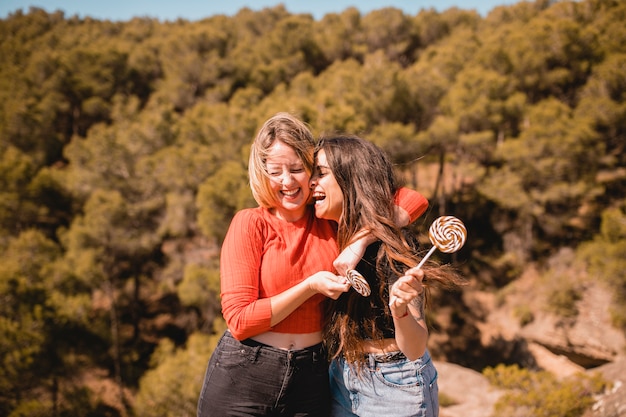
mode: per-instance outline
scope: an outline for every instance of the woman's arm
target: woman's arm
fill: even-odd
[[[402,186],[397,192],[395,196],[395,222],[398,227],[403,227],[413,222],[423,214],[428,207],[428,201],[421,193]],[[361,259],[367,247],[377,239],[365,231],[356,236],[353,243],[344,249],[335,260],[333,264],[338,274],[342,276],[346,276],[347,271],[354,268]]]
[[[346,280],[326,271],[319,272],[307,278],[298,284],[278,294],[268,298],[259,298],[260,288],[259,278],[265,242],[264,229],[264,220],[247,209],[234,216],[222,246],[220,265],[221,293],[222,313],[230,331],[236,339],[241,340],[266,332],[279,323],[313,295],[320,293],[328,297],[335,298],[350,288]]]
[[[424,311],[424,296],[422,282],[424,275],[422,270],[417,270],[414,268],[410,270],[391,287],[390,294],[395,300],[390,306],[395,328],[395,339],[400,349],[409,360],[414,360],[420,357],[425,353],[428,339],[428,331],[425,320]]]
[[[244,210],[235,214],[227,232],[222,246],[220,258],[220,278],[222,313],[229,329],[235,338],[241,340],[271,329],[271,305],[269,299],[259,299],[259,280],[264,241],[263,225],[262,220],[251,211]]]
[[[349,291],[350,285],[346,278],[337,276],[329,271],[320,271],[281,293],[270,298],[272,314],[271,319],[271,325],[273,326],[279,323],[283,320],[309,298],[314,295],[320,293],[332,299],[336,299],[343,293]]]
[[[418,218],[425,212],[429,204],[427,199],[420,193],[405,187],[401,187],[396,193],[394,201],[396,210],[395,217],[396,226],[403,227],[414,222]]]

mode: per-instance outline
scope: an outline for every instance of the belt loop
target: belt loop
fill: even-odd
[[[367,354],[369,365],[371,369],[375,369],[376,367],[376,363],[375,356],[372,354]]]
[[[241,351],[244,356],[250,361],[253,362],[257,360],[259,355],[262,348],[262,346],[250,346],[242,345],[242,349]]]

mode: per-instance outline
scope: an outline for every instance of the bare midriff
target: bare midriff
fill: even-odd
[[[397,344],[395,339],[388,339],[365,341],[361,342],[361,351],[364,353],[386,353],[393,352],[401,350],[400,349]]]
[[[322,332],[317,332],[302,334],[286,333],[266,332],[250,338],[256,341],[267,345],[286,350],[294,350],[303,349],[317,344],[322,341]],[[364,353],[386,353],[400,351],[395,339],[383,339],[375,341],[365,341],[361,343],[361,351]]]
[[[290,333],[286,333],[266,332],[252,337],[250,338],[256,341],[277,348],[287,350],[297,350],[306,348],[317,344],[322,341],[322,331],[317,332],[307,333],[302,334]]]

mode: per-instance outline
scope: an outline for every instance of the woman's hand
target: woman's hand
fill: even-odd
[[[424,271],[415,267],[406,271],[404,275],[397,280],[390,288],[390,302],[389,306],[394,317],[401,317],[406,315],[408,306],[411,301],[420,296],[424,289],[423,285]]]
[[[320,271],[309,277],[307,279],[309,287],[312,291],[325,295],[325,296],[336,300],[342,293],[346,292],[350,289],[350,285],[348,281],[345,277],[339,276],[327,271]]]
[[[343,250],[335,260],[333,264],[338,274],[345,277],[347,275],[347,271],[355,268],[363,256],[368,246],[375,241],[375,238],[365,231],[357,233],[356,238],[352,243]]]

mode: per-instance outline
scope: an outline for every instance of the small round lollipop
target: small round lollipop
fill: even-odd
[[[441,252],[448,253],[456,252],[462,248],[467,238],[467,231],[462,221],[453,216],[441,216],[432,223],[429,229],[429,238],[433,246],[427,254],[418,265],[419,269],[431,255],[438,248]]]
[[[429,229],[429,238],[433,246],[423,259],[417,266],[417,269],[420,269],[429,257],[434,253],[435,249],[439,249],[441,252],[448,253],[456,252],[462,248],[467,238],[467,231],[462,221],[453,216],[441,216],[432,223]],[[395,302],[396,297],[392,296],[389,304],[390,306]]]
[[[351,269],[346,272],[348,280],[353,288],[360,294],[365,297],[370,296],[371,292],[370,286],[363,276],[357,270]]]

